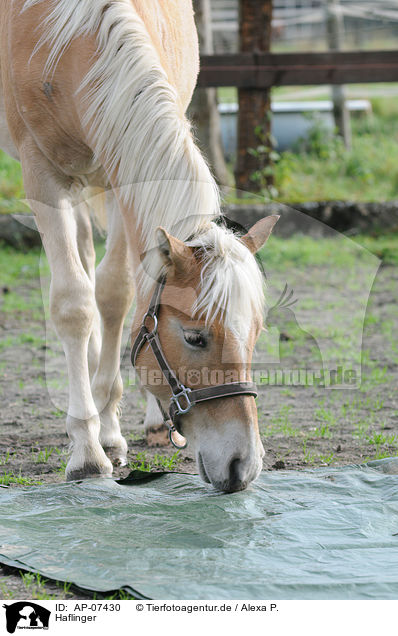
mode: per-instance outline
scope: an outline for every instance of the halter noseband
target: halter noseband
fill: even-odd
[[[174,446],[180,449],[186,447],[177,444],[172,437],[175,432],[181,434],[178,425],[178,418],[189,412],[193,406],[198,403],[213,399],[241,395],[249,395],[257,397],[256,385],[251,382],[234,382],[196,389],[191,389],[180,382],[170,367],[164,355],[158,335],[158,317],[161,295],[166,283],[166,274],[157,282],[148,310],[144,316],[141,327],[134,342],[131,353],[131,361],[135,368],[138,354],[145,343],[149,344],[162,372],[172,391],[168,415],[164,410],[159,400],[157,402],[163,416],[164,422],[169,430],[169,439]],[[147,328],[148,321],[152,321],[151,329]]]

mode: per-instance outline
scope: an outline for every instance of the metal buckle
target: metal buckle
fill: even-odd
[[[187,442],[185,438],[179,434],[173,424],[169,428],[169,440],[174,447],[179,450],[184,450],[187,446]],[[181,443],[179,443],[179,438],[181,438]]]
[[[178,410],[175,415],[180,415],[188,413],[194,404],[190,401],[189,394],[191,391],[191,389],[181,385],[181,392],[172,395],[171,400],[176,406]],[[180,400],[182,396],[186,401],[186,409],[181,405]]]
[[[156,314],[152,314],[148,312],[144,315],[142,322],[142,326],[147,327],[145,323],[147,319],[148,318],[152,319],[154,323],[153,328],[150,332],[148,329],[148,334],[144,337],[149,338],[150,336],[154,336],[157,332],[158,326],[158,320]]]

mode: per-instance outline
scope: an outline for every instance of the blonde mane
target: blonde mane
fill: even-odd
[[[182,113],[176,90],[170,83],[146,28],[129,0],[49,0],[50,12],[44,26],[44,34],[32,55],[46,42],[51,50],[43,75],[55,74],[58,61],[73,39],[89,34],[96,34],[98,46],[96,59],[80,88],[86,91],[86,112],[83,123],[87,130],[97,159],[101,158],[111,172],[115,171],[124,203],[133,209],[142,232],[145,249],[151,252],[150,276],[142,276],[143,293],[147,292],[161,271],[161,261],[153,258],[156,227],[162,226],[179,239],[204,248],[202,286],[195,308],[203,313],[210,322],[222,311],[225,326],[246,342],[253,314],[261,312],[263,301],[263,290],[260,272],[251,254],[235,236],[211,222],[220,212],[219,190],[203,157],[194,142],[188,121]],[[44,1],[26,0],[24,10]]]
[[[176,90],[170,83],[146,28],[129,0],[49,0],[50,14],[44,24],[44,34],[34,50],[33,56],[45,42],[52,48],[44,70],[45,77],[55,73],[58,61],[72,40],[80,36],[96,34],[98,46],[97,57],[79,89],[85,89],[87,108],[83,123],[86,128],[96,156],[106,163],[108,173],[116,172],[118,185],[125,204],[133,209],[143,233],[147,249],[153,246],[156,227],[160,225],[169,230],[176,228],[181,240],[188,238],[219,214],[220,208],[218,188],[203,157],[194,143],[188,120],[182,114]],[[25,10],[44,0],[26,0]]]

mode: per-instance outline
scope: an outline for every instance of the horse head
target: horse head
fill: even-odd
[[[188,242],[181,241],[159,227],[158,232],[158,250],[163,262],[164,281],[156,317],[157,348],[161,349],[163,361],[151,347],[142,346],[134,361],[143,385],[155,395],[164,411],[169,410],[171,394],[170,383],[161,368],[167,366],[179,383],[195,394],[203,395],[197,389],[210,389],[211,396],[190,408],[178,420],[178,430],[193,447],[201,477],[218,489],[230,492],[244,489],[261,471],[264,452],[259,434],[256,405],[252,392],[242,390],[251,384],[250,369],[253,349],[262,327],[263,293],[263,280],[254,255],[265,243],[279,217],[271,216],[259,221],[241,240],[231,232],[212,223],[207,230]],[[139,298],[131,336],[135,343],[148,308],[148,298]],[[231,383],[239,388],[235,394],[226,396]]]

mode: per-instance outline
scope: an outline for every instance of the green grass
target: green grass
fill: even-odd
[[[36,289],[34,290],[24,291],[20,293],[12,292],[3,296],[3,301],[1,305],[1,309],[3,312],[12,314],[16,317],[20,317],[24,315],[29,314],[31,320],[37,321],[41,319],[43,314],[42,310],[43,304],[40,289]]]
[[[277,270],[282,268],[286,270],[291,267],[298,267],[303,268],[307,266],[336,268],[356,268],[362,263],[367,264],[369,260],[369,252],[375,254],[386,264],[398,264],[398,232],[378,237],[373,237],[362,235],[356,236],[354,241],[340,234],[334,238],[327,238],[315,239],[309,236],[295,235],[288,238],[273,236],[259,254],[268,270]],[[357,249],[356,244],[366,249]]]
[[[42,482],[26,477],[23,477],[20,472],[17,476],[14,472],[6,473],[0,473],[0,484],[3,485],[8,486],[13,484],[27,486],[42,485]]]
[[[9,287],[11,293],[14,283],[26,283],[30,281],[35,280],[39,277],[39,263],[41,252],[40,248],[34,248],[25,253],[6,246],[2,246],[0,250],[0,262],[1,282],[2,286]]]
[[[55,449],[51,447],[49,448],[48,449],[47,447],[42,450],[37,449],[33,449],[32,456],[33,461],[36,463],[47,463],[53,453]]]
[[[386,108],[377,100],[373,100],[374,114],[370,116],[352,119],[353,138],[351,151],[347,151],[339,138],[319,125],[314,124],[309,140],[297,145],[295,151],[287,151],[282,154],[275,167],[275,185],[278,192],[277,199],[287,203],[297,203],[312,200],[384,201],[397,198],[398,192],[398,175],[396,169],[398,158],[398,127],[397,108],[394,99],[394,110]]]
[[[8,336],[4,338],[0,341],[0,352],[4,351],[11,348],[24,346],[25,345],[29,345],[36,349],[45,345],[45,340],[39,337],[35,337],[34,335],[23,333],[17,336]]]
[[[11,158],[4,152],[0,150],[0,213],[17,212],[21,213],[23,206],[18,200],[25,198],[22,180],[21,168],[19,163]]]
[[[56,587],[60,589],[61,593],[50,594],[48,589],[46,587],[48,580],[43,578],[40,574],[36,573],[26,572],[25,573],[20,571],[19,573],[26,590],[29,594],[29,598],[33,600],[56,600],[60,598],[67,598],[73,594],[70,590],[72,583],[68,582],[55,582]]]
[[[327,409],[322,405],[315,410],[315,418],[316,420],[331,426],[335,425],[337,422],[337,417],[335,411],[331,409]]]
[[[352,115],[352,149],[348,152],[344,147],[342,141],[334,132],[325,128],[316,117],[312,117],[312,130],[308,139],[299,141],[293,149],[281,153],[276,159],[274,167],[275,191],[271,196],[276,200],[289,204],[320,200],[384,201],[398,198],[398,173],[396,167],[398,163],[398,103],[396,97],[371,97],[373,113],[369,115]],[[232,88],[220,89],[220,99],[226,103],[236,101],[236,93]],[[274,99],[282,98],[288,89],[278,89],[274,91]],[[246,198],[253,203],[261,201],[248,193]],[[330,93],[325,92],[316,97],[330,99]],[[308,99],[302,89],[298,89],[302,99]],[[294,92],[290,88],[289,99],[294,99]],[[371,88],[363,87],[365,97],[367,89],[372,94]],[[231,195],[230,200],[236,202],[235,197]],[[235,167],[230,166],[231,173]],[[268,193],[265,200],[269,200]]]
[[[4,456],[0,456],[0,466],[4,466],[5,465],[9,462],[11,458],[11,454],[8,450]]]
[[[304,463],[309,464],[311,464],[310,465],[315,463],[317,459],[317,456],[315,452],[307,448],[308,439],[305,439],[302,444],[303,458]]]
[[[56,600],[57,596],[49,593],[45,586],[47,580],[42,578],[40,574],[37,574],[29,572],[24,573],[20,571],[21,578],[24,585],[29,595],[32,600]]]
[[[25,572],[19,571],[19,575],[24,588],[28,594],[29,599],[34,600],[48,600],[67,599],[73,596],[72,583],[68,582],[54,581],[51,590],[47,587],[49,581],[37,573]],[[108,600],[131,600],[135,598],[122,590],[121,590],[110,595],[106,595],[99,593],[91,593],[88,592],[84,595],[95,600],[101,599]],[[9,582],[9,576],[0,582],[0,597],[6,600],[19,599],[18,591],[12,590]],[[54,590],[54,586],[59,589]]]
[[[372,252],[386,264],[394,265],[398,265],[398,234],[393,232],[391,233],[378,236],[365,236],[365,235],[353,238],[355,241],[360,243],[363,247]]]
[[[174,470],[182,459],[179,457],[180,451],[178,451],[171,456],[156,454],[151,458],[144,452],[137,453],[136,460],[129,462],[129,466],[130,470],[140,470],[150,472],[153,470],[161,468],[165,470]]]
[[[269,423],[262,427],[261,434],[265,437],[276,437],[281,435],[286,438],[294,438],[302,434],[301,430],[293,426],[292,421],[293,411],[293,406],[287,404],[283,404],[277,413],[272,416]]]

